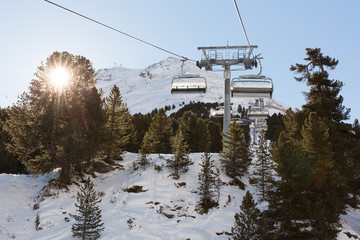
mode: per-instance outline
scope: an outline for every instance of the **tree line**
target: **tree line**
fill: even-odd
[[[248,239],[335,239],[339,230],[338,225],[340,217],[348,204],[357,208],[359,202],[360,186],[360,126],[356,119],[354,124],[344,123],[349,119],[350,109],[343,107],[343,97],[339,94],[343,85],[341,81],[330,79],[328,71],[335,69],[338,61],[322,54],[319,48],[312,49],[308,48],[306,52],[305,64],[296,64],[289,69],[295,72],[297,81],[304,82],[310,87],[310,91],[305,94],[306,102],[301,109],[288,109],[284,115],[274,115],[268,118],[268,131],[261,134],[258,144],[255,148],[255,152],[250,151],[250,139],[247,128],[232,122],[226,135],[221,136],[221,124],[207,117],[207,106],[196,105],[202,112],[185,111],[186,107],[171,116],[167,116],[164,109],[157,109],[150,113],[130,115],[129,111],[120,94],[120,89],[114,86],[108,96],[103,99],[101,91],[95,87],[96,75],[89,60],[80,56],[75,56],[65,52],[54,52],[39,68],[30,84],[29,90],[20,96],[16,104],[9,109],[1,110],[0,130],[1,134],[0,153],[6,161],[1,162],[0,167],[8,166],[13,171],[28,171],[34,173],[46,172],[56,168],[61,168],[60,180],[61,184],[69,184],[73,173],[82,173],[95,160],[101,158],[111,163],[112,159],[119,159],[123,151],[139,152],[145,164],[149,153],[174,153],[173,159],[169,159],[169,167],[174,168],[174,176],[185,170],[191,161],[187,156],[189,152],[220,152],[222,165],[226,174],[233,179],[233,184],[245,189],[241,179],[248,171],[250,164],[254,165],[255,170],[250,182],[256,185],[261,201],[268,201],[268,207],[260,213],[250,193],[244,198],[241,211],[235,218],[235,224],[233,229],[234,239],[243,239],[242,228],[244,221],[254,225]],[[216,175],[209,155],[204,155],[202,166],[205,175],[199,175],[199,180],[209,179],[212,184],[201,182],[202,204],[205,211],[214,205]],[[69,86],[61,91],[52,87],[49,81],[49,71],[57,64],[65,64],[71,71],[72,79]],[[254,152],[257,157],[257,162],[251,162]]]
[[[54,52],[38,68],[27,91],[23,93],[12,107],[5,109],[0,109],[0,172],[17,173],[44,173],[57,168],[61,168],[60,181],[64,184],[69,184],[71,175],[75,173],[82,173],[96,159],[102,158],[109,162],[114,159],[121,159],[121,153],[125,151],[148,153],[172,153],[171,138],[181,131],[184,139],[188,144],[190,152],[219,152],[221,148],[221,126],[219,122],[209,119],[209,104],[197,103],[192,103],[185,105],[170,117],[166,115],[164,109],[156,109],[147,114],[138,113],[131,115],[121,95],[120,90],[115,84],[107,97],[103,97],[102,90],[96,88],[96,73],[90,61],[84,57],[73,55],[67,52]],[[51,81],[51,71],[58,66],[66,68],[72,78],[62,90],[54,86]],[[194,111],[187,111],[193,107]]]

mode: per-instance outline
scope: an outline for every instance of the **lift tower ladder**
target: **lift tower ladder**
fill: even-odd
[[[198,50],[201,50],[203,53],[202,60],[197,62],[197,66],[201,68],[203,67],[207,70],[213,70],[213,66],[222,66],[224,70],[224,114],[223,129],[223,133],[226,134],[229,125],[231,120],[230,97],[230,88],[231,70],[231,66],[236,65],[240,65],[244,66],[245,70],[252,69],[253,67],[257,68],[257,61],[256,56],[253,55],[253,51],[258,45],[249,45],[247,46],[229,46],[207,47],[198,47]]]

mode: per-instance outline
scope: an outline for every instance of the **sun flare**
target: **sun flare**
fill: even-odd
[[[63,67],[55,67],[50,73],[50,80],[53,85],[57,88],[60,89],[64,88],[67,84],[70,78],[70,75],[67,69]]]

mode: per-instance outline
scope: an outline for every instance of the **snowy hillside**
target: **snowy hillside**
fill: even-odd
[[[203,240],[216,240],[229,239],[225,232],[230,232],[234,221],[234,214],[238,211],[245,192],[237,187],[228,185],[230,178],[223,174],[220,176],[224,185],[221,189],[221,194],[218,207],[210,210],[208,214],[201,215],[194,210],[199,200],[197,176],[200,169],[201,153],[189,154],[194,163],[188,172],[181,174],[180,178],[176,180],[169,176],[171,172],[165,167],[159,172],[154,169],[154,165],[164,165],[165,161],[156,154],[151,155],[152,163],[145,170],[141,168],[134,170],[133,162],[137,160],[138,154],[126,153],[123,161],[115,162],[119,165],[115,170],[104,174],[96,173],[97,177],[93,179],[96,191],[100,192],[102,199],[100,206],[105,229],[100,239],[151,239],[176,240],[180,239]],[[72,239],[71,227],[75,222],[69,213],[76,214],[75,205],[78,188],[76,184],[71,185],[68,190],[61,190],[53,189],[45,191],[46,182],[56,174],[33,178],[32,176],[0,174],[0,183],[1,201],[0,208],[0,239]],[[350,239],[344,232],[359,234],[360,212],[354,210],[344,217],[342,222],[344,229],[339,235],[338,240]],[[141,186],[142,190],[135,194],[125,190],[136,185]],[[248,176],[242,178],[247,190],[254,192],[253,186],[248,183]],[[212,154],[216,165],[220,166],[218,154]],[[39,216],[38,231],[35,223],[37,216]],[[260,204],[258,208],[262,209],[267,206]]]
[[[189,103],[190,101],[211,102],[224,102],[224,81],[221,73],[207,71],[200,69],[192,62],[187,61],[184,65],[184,73],[198,74],[206,78],[207,82],[207,92],[199,94],[171,94],[170,90],[171,82],[173,77],[180,74],[181,70],[181,63],[180,59],[171,57],[152,65],[144,69],[129,69],[118,67],[107,69],[102,69],[98,71],[98,81],[97,86],[102,88],[107,96],[110,91],[111,87],[115,84],[119,87],[124,100],[125,100],[132,114],[140,112],[143,113],[151,112],[154,108],[158,108],[174,104],[177,108],[182,102]],[[265,103],[269,108],[270,116],[274,113],[283,112],[288,108],[273,99],[265,99]],[[236,109],[239,104],[246,107],[254,103],[254,99],[248,98],[232,98],[231,101]],[[276,82],[274,84],[276,88]]]

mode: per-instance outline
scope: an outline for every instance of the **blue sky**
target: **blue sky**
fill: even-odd
[[[339,66],[329,74],[331,78],[343,81],[345,85],[341,93],[345,99],[344,105],[351,109],[351,119],[360,118],[360,78],[358,74],[360,50],[360,13],[360,1],[356,0],[337,1],[333,0],[306,0],[298,1],[280,0],[274,1],[264,0],[237,1],[238,5],[251,44],[260,46],[255,52],[263,57],[263,74],[273,79],[275,87],[273,98],[291,107],[300,107],[305,101],[302,92],[307,91],[305,84],[296,82],[293,74],[289,69],[292,64],[304,63],[305,47],[320,47],[323,53],[339,60]],[[84,56],[92,61],[95,69],[106,68],[121,65],[128,68],[144,68],[172,55],[158,50],[88,21],[51,5],[41,0],[14,0],[0,2],[0,29],[0,74],[1,78],[0,97],[0,107],[6,107],[15,102],[19,94],[26,91],[38,65],[55,51],[67,51],[73,54]],[[232,0],[155,0],[151,1],[139,0],[108,0],[104,1],[86,0],[53,0],[55,2],[113,27],[183,56],[193,59],[201,59],[201,53],[196,47],[203,46],[244,45],[246,41],[236,14]],[[234,72],[232,78],[239,74]]]

